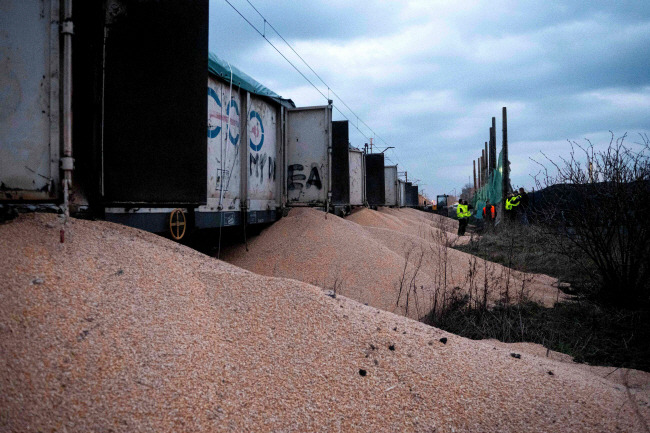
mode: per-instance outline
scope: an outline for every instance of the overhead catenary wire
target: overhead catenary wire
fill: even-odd
[[[330,98],[323,93],[314,83],[287,58],[270,40],[266,37],[265,32],[260,32],[258,28],[247,19],[229,0],[225,0],[247,23],[275,49],[297,72],[319,93],[329,102]],[[364,134],[356,125],[352,124],[363,137],[369,140],[369,137]],[[338,107],[334,106],[334,107],[346,120],[350,120]],[[265,20],[265,25],[269,22]],[[361,122],[365,124],[362,120]]]
[[[264,21],[264,26],[268,25],[305,65],[327,88],[329,93],[330,90],[338,99],[356,118],[359,121],[369,129],[373,134],[376,137],[383,141],[385,141],[380,137],[361,119],[359,117],[349,106],[322,78],[306,61],[293,47],[277,30],[251,2],[250,0],[246,0],[249,5],[257,12]],[[348,120],[350,120],[346,116],[341,113]]]
[[[328,89],[328,93],[331,92],[350,112],[357,120],[357,122],[361,122],[374,136],[383,142],[388,146],[389,144],[358,116],[349,106],[321,77],[292,46],[259,11],[251,2],[250,0],[246,0],[249,5],[257,12],[264,21],[264,26],[268,25],[305,65]],[[358,127],[358,125],[352,125],[369,141],[369,137],[364,134]],[[349,121],[350,120],[345,114],[335,107],[340,114]],[[264,37],[268,40],[265,36],[265,30],[264,33]]]
[[[326,99],[329,98],[305,75],[268,39],[264,33],[259,31],[259,29],[246,18],[229,0],[224,1],[229,4],[254,30],[261,36],[282,56],[300,75]]]
[[[381,137],[360,118],[345,102],[319,75],[275,28],[253,4],[248,0],[247,2],[264,21],[264,28],[262,32],[247,18],[228,0],[223,0],[239,15],[264,39],[322,96],[329,102],[330,98],[323,93],[312,81],[267,38],[266,33],[267,24],[280,38],[327,88],[329,93],[330,91],[344,105],[357,120],[357,126],[337,106],[333,106],[345,119],[349,121],[352,125],[366,140],[370,140],[369,136],[359,129],[358,122],[360,122],[371,132],[373,136],[381,140],[385,145],[390,145]]]

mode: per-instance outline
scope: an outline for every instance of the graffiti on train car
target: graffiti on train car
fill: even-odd
[[[264,128],[263,124],[262,119],[259,113],[255,111],[251,111],[250,116],[250,133],[249,142],[250,148],[254,151],[259,152],[264,144]]]
[[[271,181],[275,181],[276,177],[276,161],[265,153],[263,154],[255,154],[254,156],[252,152],[249,155],[249,176],[252,177],[253,175],[257,178],[259,178],[259,182],[263,183],[265,179]],[[265,177],[264,172],[265,165],[267,168],[267,173]],[[253,167],[255,171],[253,173]]]
[[[318,165],[313,163],[309,172],[309,177],[306,176],[305,172],[305,167],[301,164],[293,164],[288,166],[288,190],[300,190],[304,188],[308,189],[313,186],[319,190],[322,189],[322,183]]]
[[[208,138],[216,138],[219,134],[221,130],[221,119],[219,118],[222,105],[218,96],[215,90],[208,86]]]
[[[261,153],[262,148],[264,144],[264,123],[263,121],[264,115],[254,110],[250,112],[248,129],[249,127],[249,176],[257,178],[261,185],[266,180],[271,181],[275,181],[276,177],[276,162],[273,157],[269,155],[265,152]],[[265,174],[266,167],[266,176]]]
[[[207,92],[208,100],[208,195],[209,199],[217,199],[220,206],[232,210],[236,209],[239,198],[239,176],[241,133],[241,124],[239,102],[239,94],[235,92],[229,92],[226,87],[209,79]]]
[[[217,169],[216,183],[218,187],[222,180],[222,178],[224,179],[228,179],[230,178],[230,174],[229,170],[225,170]],[[224,191],[228,191],[227,186],[224,189]]]
[[[233,100],[232,100],[226,111],[226,124],[228,124],[228,119],[230,119],[230,124],[228,128],[228,135],[231,143],[236,146],[239,140],[240,119],[239,110],[237,103]],[[231,107],[235,107],[232,113],[231,111]],[[233,130],[237,134],[233,136]]]
[[[235,100],[231,99],[230,103],[226,108],[226,112],[223,114],[223,108],[219,97],[215,90],[208,86],[208,138],[216,138],[220,133],[224,123],[228,130],[228,136],[231,143],[236,146],[239,140],[239,133],[240,119],[239,108]]]

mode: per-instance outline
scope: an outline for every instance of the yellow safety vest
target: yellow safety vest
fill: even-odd
[[[521,196],[519,195],[517,195],[513,197],[511,201],[511,204],[513,208],[519,205],[520,204]]]
[[[459,219],[464,217],[464,205],[460,204],[458,204],[457,207],[457,216]]]
[[[468,218],[471,216],[471,212],[468,211],[468,209],[467,205],[460,205],[460,203],[457,207],[457,217],[460,218]]]
[[[506,200],[505,209],[507,210],[511,210],[515,207],[519,205],[521,199],[521,195],[517,195]]]

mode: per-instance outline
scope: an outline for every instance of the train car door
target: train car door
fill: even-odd
[[[292,109],[287,111],[287,168],[286,173],[287,205],[292,206],[308,205],[315,206],[327,206],[331,199],[331,181],[330,162],[332,105]]]
[[[207,195],[206,83],[208,67],[208,0],[112,0],[108,3],[106,21],[103,141],[103,187],[104,199],[107,204],[142,205],[153,207],[205,204]]]

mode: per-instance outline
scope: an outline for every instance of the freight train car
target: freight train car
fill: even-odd
[[[205,196],[192,205],[168,208],[159,200],[146,207],[114,206],[106,207],[106,219],[156,232],[164,232],[171,216],[192,227],[200,229],[275,221],[282,202],[281,182],[284,154],[282,121],[288,108],[294,107],[291,101],[283,99],[235,67],[220,59],[215,54],[210,54],[208,63],[207,86],[207,117],[202,125],[207,124],[206,151],[196,158],[196,165],[205,175],[204,182]],[[148,168],[152,171],[158,171],[154,160]],[[172,233],[175,238],[181,233]]]
[[[367,204],[372,207],[384,206],[385,202],[384,159],[383,152],[374,154],[366,153],[365,158],[366,177],[365,179]]]
[[[399,193],[398,176],[397,165],[391,166],[385,166],[384,169],[385,198],[385,205],[392,207],[399,207]]]
[[[287,162],[287,206],[310,206],[328,208],[332,198],[331,189],[331,151],[332,129],[332,106],[328,105],[302,108],[291,110],[287,113],[287,138],[286,142]]]
[[[328,211],[366,205],[379,206],[387,205],[383,154],[367,154],[349,146],[348,122],[332,122],[332,105],[297,108],[291,100],[280,97],[232,65],[207,52],[208,1],[154,0],[29,0],[2,4],[0,40],[3,51],[1,78],[3,101],[0,113],[0,209],[16,202],[43,205],[77,215],[86,211],[98,217],[155,232],[167,233],[179,240],[190,230],[274,221],[286,206],[314,206]],[[389,190],[390,202],[400,206],[408,194],[400,183],[398,191]]]
[[[351,206],[362,206],[366,204],[365,187],[365,163],[364,152],[355,148],[350,148],[348,154],[349,161],[350,203]]]
[[[295,107],[240,71],[207,53],[208,1],[113,0],[91,2],[76,0],[33,0],[3,5],[1,34],[3,51],[7,51],[2,70],[2,94],[10,96],[0,118],[1,161],[0,176],[3,203],[43,203],[55,205],[74,214],[87,210],[105,219],[156,232],[168,232],[180,239],[188,227],[205,228],[275,220],[282,201],[282,172],[284,165],[283,123],[286,110]]]
[[[115,215],[129,224],[154,230],[167,228],[170,211],[177,208],[190,210],[206,204],[207,192],[206,82],[207,72],[208,1],[109,0],[101,1],[69,0],[27,0],[2,3],[0,42],[2,61],[0,81],[3,100],[0,116],[0,186],[2,203],[27,203],[57,206],[66,213],[91,212],[100,217]]]
[[[2,99],[0,106],[0,199],[4,202],[59,202],[63,194],[63,189],[70,186],[69,182],[63,182],[63,171],[67,176],[74,166],[70,156],[71,134],[71,121],[70,112],[71,102],[70,81],[72,72],[70,39],[72,31],[69,21],[69,10],[63,10],[59,2],[26,1],[22,2],[2,2],[0,13],[0,93]]]
[[[406,183],[406,182],[400,179],[398,180],[399,200],[399,207],[406,207],[407,205]]]

